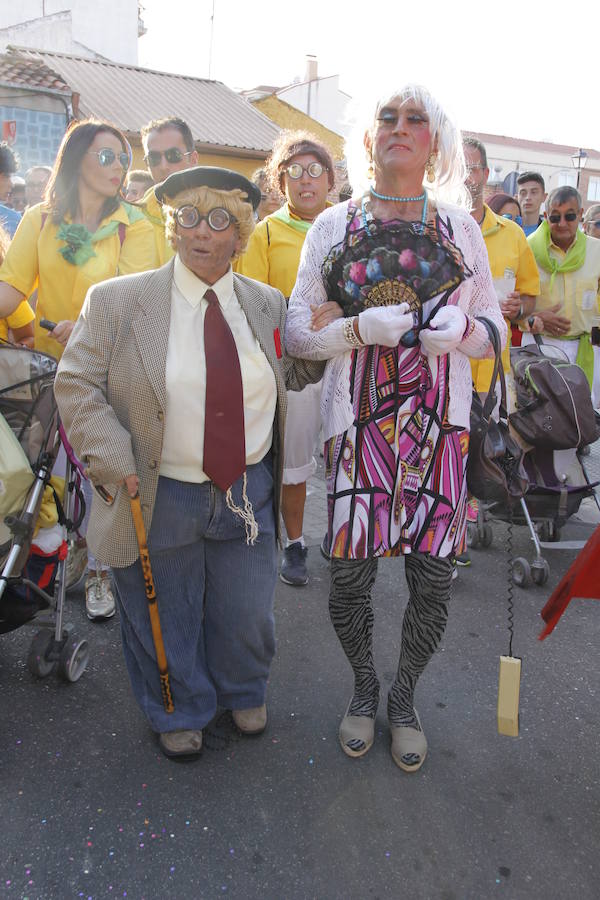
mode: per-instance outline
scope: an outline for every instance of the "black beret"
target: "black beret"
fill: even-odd
[[[259,188],[238,172],[224,168],[207,166],[197,166],[172,173],[162,183],[155,185],[154,192],[157,200],[162,203],[169,198],[173,198],[182,191],[204,186],[226,191],[240,189],[248,195],[248,201],[252,204],[253,210],[256,210],[261,200],[261,193]]]

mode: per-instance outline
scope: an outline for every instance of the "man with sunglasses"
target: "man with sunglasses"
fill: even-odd
[[[197,166],[198,156],[191,131],[186,122],[177,116],[151,121],[140,130],[144,152],[144,158],[155,185],[162,182],[173,173]],[[160,265],[172,258],[173,250],[165,234],[165,222],[161,205],[155,196],[153,187],[149,188],[141,202],[144,213],[153,226]]]
[[[583,216],[583,206],[580,194],[573,186],[562,186],[552,191],[548,198],[544,222],[528,239],[539,269],[541,288],[535,311],[543,323],[543,341],[558,346],[585,371],[592,391],[592,402],[596,409],[600,404],[600,385],[593,382],[600,380],[600,366],[597,359],[597,348],[592,347],[590,337],[593,318],[599,315],[600,259],[600,241],[581,230],[580,226]],[[534,339],[525,334],[523,344]]]
[[[294,286],[304,240],[314,220],[328,205],[327,196],[334,183],[334,165],[330,151],[311,133],[283,131],[278,139],[265,167],[272,186],[285,195],[285,204],[258,224],[249,242],[247,251],[237,264],[237,272],[278,288],[288,299]],[[282,497],[282,514],[287,534],[280,574],[281,580],[290,585],[300,586],[308,583],[308,573],[306,561],[308,551],[303,537],[303,525],[307,480],[317,470],[314,452],[321,426],[320,401],[320,385],[311,384],[301,392],[289,395],[285,442],[286,454],[284,465]]]

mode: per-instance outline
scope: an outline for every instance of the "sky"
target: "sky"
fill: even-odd
[[[503,0],[494,4],[479,0],[406,0],[389,4],[351,0],[251,0],[141,0],[147,33],[139,40],[139,66],[222,81],[233,89],[249,89],[259,84],[282,86],[304,76],[307,54],[317,55],[320,76],[340,75],[340,87],[361,105],[409,81],[422,83],[436,96],[462,129],[565,144],[600,150],[600,105],[598,101],[598,76],[594,66],[600,23],[600,2],[591,0],[568,3],[555,0]],[[214,6],[211,53],[211,18]]]

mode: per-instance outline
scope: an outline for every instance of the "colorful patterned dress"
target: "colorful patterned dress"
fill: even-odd
[[[469,438],[467,430],[450,425],[447,419],[449,356],[427,357],[418,342],[415,347],[369,345],[353,351],[349,386],[355,418],[352,426],[325,443],[329,538],[333,558],[360,559],[409,553],[413,550],[442,557],[463,551],[466,527],[466,484],[465,473]],[[426,226],[441,260],[442,249],[458,270],[459,282],[470,274],[453,242],[451,227],[437,215],[434,226]],[[342,252],[349,261],[357,259],[352,247],[364,242],[365,230],[373,220],[350,204],[347,231]],[[420,305],[421,323],[425,324],[442,304],[456,302],[452,291],[441,291]],[[324,263],[323,272],[326,281],[331,274],[334,260],[339,274],[340,248]],[[423,228],[420,223],[410,224],[411,242],[418,240]],[[329,277],[328,296],[336,293]]]

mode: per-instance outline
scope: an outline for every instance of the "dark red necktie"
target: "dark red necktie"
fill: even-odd
[[[222,312],[216,293],[210,289],[203,294],[208,302],[204,323],[204,343],[206,367],[206,389],[203,469],[213,483],[225,491],[243,474],[246,464],[242,377],[235,340]]]

